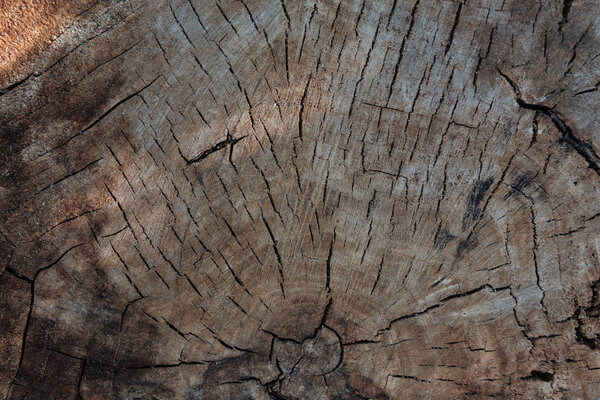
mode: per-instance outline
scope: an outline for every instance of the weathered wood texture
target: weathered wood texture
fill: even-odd
[[[593,399],[600,396],[600,109],[600,2],[582,0],[410,0],[288,1],[121,0],[79,1],[4,0],[0,2],[0,182],[0,396],[10,399],[277,399],[452,398]]]

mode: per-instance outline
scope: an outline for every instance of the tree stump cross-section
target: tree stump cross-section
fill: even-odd
[[[596,0],[212,0],[0,0],[0,397],[7,399],[570,399],[600,398],[600,2]]]

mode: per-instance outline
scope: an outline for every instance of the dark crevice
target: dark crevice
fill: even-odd
[[[532,370],[529,376],[523,377],[520,379],[525,380],[535,380],[547,382],[552,382],[554,378],[554,374],[549,372],[545,372],[534,370]]]
[[[49,232],[61,225],[67,223],[87,214],[97,211],[101,210],[101,208],[95,208],[81,213],[69,218],[65,219],[49,228],[39,235],[32,239],[26,241],[23,243],[30,243],[35,241]],[[113,236],[119,233],[123,230],[127,228],[126,225],[124,228],[112,234],[101,236],[104,238],[108,237]]]
[[[291,21],[286,5],[284,0],[280,0],[280,2],[285,18],[286,16],[287,24],[287,28],[290,32],[291,30]]]
[[[9,92],[10,91],[15,89],[26,82],[33,74],[31,73],[21,80],[18,81],[2,89],[0,89],[0,96],[1,96]]]
[[[183,158],[187,165],[190,165],[201,161],[208,157],[209,155],[222,149],[228,146],[232,146],[247,136],[243,136],[238,138],[234,138],[228,134],[227,139],[216,144],[212,147],[204,151],[200,154],[192,159],[187,159],[182,153],[180,149],[179,152],[182,158]]]
[[[497,69],[499,73],[511,87],[516,95],[515,99],[520,108],[536,111],[549,117],[557,128],[562,133],[561,141],[569,145],[581,156],[586,160],[589,166],[596,174],[600,175],[600,158],[591,145],[573,135],[572,130],[559,115],[555,112],[554,108],[541,104],[526,103],[521,96],[521,92],[518,85],[499,69]]]
[[[327,319],[333,301],[332,297],[329,297],[329,299],[327,303],[324,308],[323,312],[319,326],[315,330],[312,336],[313,338],[316,337],[318,330],[323,326],[325,326],[325,323]],[[341,339],[340,342],[341,344]]]
[[[400,321],[416,317],[427,313],[442,306],[446,303],[454,299],[469,296],[476,293],[480,292],[484,290],[489,290],[493,292],[496,292],[509,289],[507,287],[495,288],[489,284],[486,284],[466,292],[454,294],[441,299],[438,303],[428,307],[421,311],[419,311],[396,318],[390,321],[387,327],[378,330],[377,336],[381,335],[383,332],[387,331],[396,323]]]
[[[78,134],[84,133],[96,125],[118,107],[134,97],[139,95],[145,90],[149,87],[160,78],[160,76],[155,78],[149,83],[144,86],[140,89],[126,97],[116,103],[86,127],[79,132]],[[70,138],[64,143],[59,146],[60,147],[70,141],[74,137]]]
[[[268,224],[266,220],[263,215],[263,220],[265,227],[266,227],[272,242],[272,246],[278,262],[278,270],[280,277],[280,281],[279,283],[283,298],[285,299],[285,290],[284,285],[285,281],[283,271],[283,267],[282,260],[277,244],[276,240],[269,224]]]
[[[420,1],[421,0],[417,0],[414,4],[411,13],[411,18],[407,32],[401,43],[399,51],[399,57],[394,69],[394,72],[390,86],[386,103],[386,106],[388,106],[390,101],[395,84],[398,76],[399,68],[401,64],[403,57],[404,53],[404,49],[406,44],[410,38],[416,14]]]
[[[163,319],[163,320],[168,327],[178,335],[184,339],[184,340],[188,341],[188,340],[183,332],[182,332],[176,327],[174,325],[164,318]]]
[[[305,87],[304,90],[301,100],[300,105],[298,125],[298,133],[301,140],[303,139],[303,118],[306,98],[309,86],[312,78],[312,73],[309,77]]]
[[[380,25],[380,20],[377,26],[364,63],[361,68],[360,76],[355,85],[351,103],[349,109],[349,117],[351,117],[353,111],[359,84],[364,80],[364,74],[365,70],[369,64],[371,58],[372,52],[375,47],[376,41],[379,33]]]
[[[330,283],[331,273],[331,263],[333,251],[333,243],[334,245],[335,237],[330,243],[328,255],[326,263],[326,284],[325,286],[328,293],[331,293]]]
[[[89,167],[102,160],[105,157],[101,157],[97,159],[93,161],[92,161],[81,168],[75,171],[68,174],[63,177],[52,183],[51,183],[36,193],[34,196],[44,191],[57,185],[63,181],[84,171]]]
[[[240,1],[244,7],[253,25],[257,32],[260,32],[260,30],[250,10],[245,2],[246,1],[241,0]]]
[[[260,328],[261,331],[280,341],[285,342],[290,342],[298,344],[302,344],[303,342],[290,337],[286,337],[280,336],[277,334],[271,331],[267,330],[263,328]]]
[[[222,253],[218,251],[221,257],[224,261],[227,267],[232,275],[234,279],[244,290],[249,296],[253,298],[254,297],[248,289],[244,283],[234,270]]]
[[[198,361],[181,361],[175,364],[155,364],[139,366],[135,366],[123,367],[123,369],[130,370],[156,369],[165,368],[174,368],[179,367],[185,365],[204,365],[208,362]]]
[[[568,20],[573,1],[574,0],[563,0],[562,15],[562,19],[559,23],[559,30],[562,31],[563,25],[568,22]]]
[[[188,2],[190,5],[200,25],[205,32],[208,32],[202,21],[198,12],[193,4],[194,3],[190,0],[188,0]]]
[[[123,327],[123,323],[125,316],[126,315],[128,311],[130,306],[131,306],[138,301],[143,299],[145,297],[139,297],[135,299],[134,300],[127,303],[121,315],[120,323],[119,328],[119,332],[121,332]],[[130,278],[126,275],[128,280],[131,282]]]
[[[591,93],[597,91],[600,87],[600,81],[599,81],[591,88],[585,89],[581,91],[575,93],[573,96],[574,97],[584,94]]]
[[[341,346],[348,346],[363,345],[367,345],[380,343],[380,341],[372,340],[356,340],[358,341],[340,343],[343,345]]]
[[[86,360],[83,360],[83,364],[78,377],[77,388],[76,393],[76,399],[79,400],[83,400],[83,397],[81,393],[81,387],[83,380],[85,372],[86,364],[87,364]]]
[[[288,43],[289,27],[285,32],[284,45],[285,43],[285,62],[286,76],[286,80],[289,86],[290,81],[289,74],[289,54]],[[289,26],[289,21],[288,24]]]
[[[232,345],[226,342],[220,338],[216,336],[213,337],[222,345],[227,348],[231,350],[235,350],[246,353],[255,354],[256,354],[256,352],[252,350],[239,347],[235,345]]]
[[[391,377],[396,378],[413,380],[419,382],[427,383],[431,383],[431,381],[426,379],[420,378],[415,376],[401,375],[392,374]]]
[[[332,30],[334,30],[335,24],[339,16],[340,12],[340,10],[342,2],[340,1],[337,6],[334,18],[333,19],[330,28]]]
[[[234,32],[235,32],[236,36],[240,37],[235,27],[231,22],[217,1],[215,4],[217,8],[225,20],[230,26]]]
[[[184,36],[189,44],[194,48],[197,48],[191,40],[183,26],[177,17],[169,1],[167,1],[167,3],[172,14],[175,20],[175,21],[180,28]]]
[[[517,312],[516,308],[518,305],[518,301],[517,297],[513,294],[512,289],[509,289],[509,293],[510,295],[513,299],[515,303],[515,304],[512,309],[513,315],[516,323],[519,327],[524,338],[528,340],[532,347],[536,346],[535,345],[534,339],[527,333],[527,329],[525,325],[521,322],[517,314]]]
[[[180,272],[175,266],[172,261],[168,259],[160,247],[157,246],[157,249],[159,253],[163,259],[171,268],[176,274],[178,276],[182,276]]]
[[[450,49],[453,42],[455,31],[459,21],[462,9],[463,3],[459,3],[455,17],[453,25],[450,32],[448,41],[445,48],[444,55],[446,55]]]
[[[33,308],[35,301],[35,283],[40,274],[45,271],[48,270],[56,265],[69,253],[76,248],[84,245],[88,243],[81,243],[71,247],[64,252],[54,261],[48,265],[39,269],[34,275],[32,279],[22,276],[22,279],[30,282],[30,295],[29,308],[23,331],[21,345],[21,350],[19,358],[19,361],[13,381],[16,385],[16,380],[22,367],[26,349],[27,339],[29,329],[33,314]],[[15,276],[17,277],[17,273],[13,271]],[[8,270],[10,273],[12,270]]]
[[[19,280],[22,280],[27,282],[31,284],[33,283],[33,281],[25,276],[21,274],[12,268],[10,267],[6,267],[4,270],[4,271],[9,273]]]
[[[371,290],[370,294],[373,294],[374,290],[375,290],[378,283],[380,279],[380,277],[384,262],[384,257],[382,257],[379,267],[376,279]]]
[[[517,102],[521,108],[538,111],[549,117],[557,128],[562,134],[561,141],[566,143],[572,147],[576,152],[586,160],[590,168],[600,175],[600,158],[591,145],[574,136],[571,129],[552,109],[547,106],[527,103],[520,99],[517,99]]]
[[[330,370],[326,372],[321,374],[321,376],[324,376],[328,374],[337,370],[342,364],[344,360],[344,349],[343,340],[340,334],[335,330],[331,327],[323,324],[323,328],[324,327],[332,331],[337,338],[339,342],[340,348],[340,353],[338,361],[334,367]],[[328,308],[331,302],[331,300],[328,304]],[[327,307],[326,311],[328,311]]]

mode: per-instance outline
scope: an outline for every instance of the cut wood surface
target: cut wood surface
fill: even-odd
[[[600,4],[599,0],[317,0],[207,0],[0,0],[0,397],[10,399],[597,399],[600,395]]]

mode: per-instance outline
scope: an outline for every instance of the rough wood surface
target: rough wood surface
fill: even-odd
[[[600,396],[600,3],[596,0],[364,0],[330,1],[79,0],[75,1],[0,0],[0,396],[9,399],[368,399],[457,398],[594,399]]]

